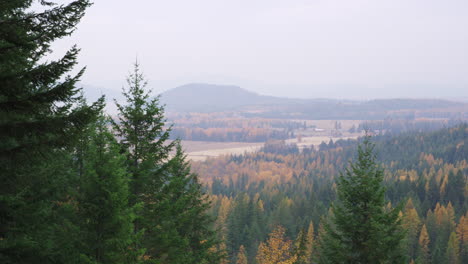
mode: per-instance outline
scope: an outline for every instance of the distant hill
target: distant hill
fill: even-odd
[[[209,112],[236,111],[249,117],[288,118],[317,119],[367,119],[367,120],[388,118],[411,119],[421,117],[460,118],[468,118],[468,104],[459,102],[435,99],[382,99],[366,101],[357,101],[326,99],[302,99],[284,98],[260,95],[256,93],[248,91],[237,86],[218,85],[195,83],[181,86],[165,92],[161,95],[161,100],[166,106],[166,111],[181,112]]]
[[[445,118],[468,119],[468,103],[434,99],[382,99],[366,101],[359,101],[328,99],[307,99],[285,98],[261,95],[232,85],[220,85],[193,83],[171,89],[161,94],[161,103],[166,105],[166,112],[237,112],[247,117],[284,118],[291,119],[349,119],[372,120],[388,118],[406,119],[421,118]],[[116,111],[113,98],[123,103],[124,99],[120,91],[86,85],[82,85],[86,96],[90,102],[97,100],[101,95],[106,95],[107,106],[105,110],[114,115]]]
[[[195,112],[205,112],[220,111],[239,110],[243,107],[248,106],[292,103],[298,100],[260,95],[256,93],[248,91],[237,86],[205,84],[199,83],[194,83],[178,87],[165,92],[161,96],[161,101],[165,104],[168,111]]]

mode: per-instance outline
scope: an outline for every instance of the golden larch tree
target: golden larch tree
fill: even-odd
[[[236,264],[248,264],[248,262],[246,254],[245,247],[242,245],[241,245],[238,252],[236,260]]]
[[[272,232],[266,242],[267,243],[260,243],[257,254],[256,259],[258,264],[292,264],[296,261],[297,257],[293,253],[293,245],[291,240],[285,238],[285,228],[281,226],[277,226]]]
[[[427,231],[426,225],[424,224],[421,230],[418,243],[419,245],[419,256],[418,258],[420,263],[429,263],[430,259],[430,255],[429,246],[430,240],[429,235]]]

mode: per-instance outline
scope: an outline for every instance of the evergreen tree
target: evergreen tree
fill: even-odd
[[[459,254],[459,241],[455,233],[456,232],[452,232],[449,238],[445,256],[447,263],[454,264],[458,264],[460,255]]]
[[[404,234],[400,227],[399,210],[394,209],[387,212],[384,208],[385,204],[384,194],[386,189],[382,186],[383,176],[383,171],[376,163],[370,138],[366,136],[363,142],[358,148],[357,162],[351,164],[350,168],[346,169],[345,174],[341,174],[337,182],[338,202],[333,205],[333,211],[332,224],[326,225],[326,234],[321,249],[320,263],[401,263],[406,262],[401,247]]]
[[[34,1],[14,0],[1,0],[0,5],[0,166],[0,179],[2,183],[0,189],[0,263],[43,263],[76,261],[77,250],[68,243],[67,238],[76,230],[65,217],[62,211],[68,211],[73,206],[67,194],[71,173],[67,165],[68,150],[75,142],[83,127],[94,120],[102,105],[102,100],[90,106],[77,106],[80,89],[75,87],[84,70],[79,71],[75,76],[63,76],[76,65],[76,60],[79,50],[74,46],[62,58],[55,61],[43,62],[43,57],[50,53],[50,46],[53,41],[71,34],[84,14],[85,9],[91,4],[86,0],[77,0],[65,5],[54,5],[52,1],[37,1],[46,9],[41,12],[33,12],[30,8]]]
[[[133,72],[127,79],[128,89],[124,89],[123,93],[127,101],[127,105],[122,105],[116,102],[119,112],[118,120],[113,120],[113,126],[123,151],[127,154],[127,166],[131,176],[131,205],[142,207],[134,224],[136,233],[144,232],[142,244],[135,243],[134,248],[144,248],[146,252],[143,259],[150,263],[218,263],[222,255],[214,250],[218,242],[212,229],[214,222],[206,213],[210,205],[204,193],[196,175],[190,172],[190,168],[181,147],[177,144],[175,156],[169,159],[169,153],[176,145],[176,141],[168,142],[170,130],[165,128],[164,108],[159,105],[159,98],[150,98],[150,91],[145,89],[147,83],[140,71],[138,63],[135,63]]]
[[[139,64],[136,62],[132,73],[128,76],[127,81],[128,87],[123,89],[123,94],[126,99],[126,104],[122,105],[116,101],[115,102],[119,111],[117,119],[111,121],[123,153],[126,153],[127,157],[126,163],[130,176],[130,205],[139,208],[134,224],[135,234],[139,236],[146,229],[147,233],[143,236],[141,241],[135,241],[133,248],[139,250],[146,247],[150,252],[152,246],[147,243],[151,239],[148,235],[150,230],[159,224],[160,218],[142,219],[142,215],[152,215],[157,214],[152,212],[154,205],[158,203],[157,196],[166,180],[163,172],[169,153],[174,147],[174,142],[168,143],[169,131],[164,128],[165,124],[164,109],[159,104],[159,98],[150,98],[151,90],[146,89],[147,83],[139,68]],[[151,258],[147,254],[146,258]]]
[[[164,180],[158,173],[157,169],[162,167],[170,152],[174,147],[174,142],[167,142],[170,135],[168,130],[164,128],[166,121],[164,115],[164,108],[159,105],[159,97],[150,98],[151,94],[151,90],[146,88],[147,82],[140,70],[138,62],[135,62],[133,72],[128,76],[127,81],[128,88],[123,88],[122,92],[126,99],[126,104],[122,105],[116,101],[115,102],[118,109],[118,118],[112,121],[113,127],[123,149],[128,155],[127,159],[128,167],[132,177],[131,186],[132,199],[133,203],[141,202],[148,198],[147,191],[146,187],[161,186]]]
[[[304,229],[299,232],[299,233],[294,243],[294,254],[296,258],[294,264],[305,264],[309,263],[309,261],[307,251],[307,246],[308,242],[307,231],[306,233]]]
[[[151,222],[143,224],[148,227],[147,231],[148,241],[148,254],[164,263],[196,264],[199,263],[218,263],[222,256],[215,248],[218,244],[215,232],[211,229],[215,222],[206,212],[209,208],[211,204],[209,203],[196,174],[191,173],[189,164],[185,159],[185,155],[180,144],[177,144],[175,156],[167,163],[165,172],[167,180],[157,195],[157,203],[149,205],[150,210],[146,211],[143,220],[152,222],[156,220],[158,224],[153,227],[150,226]]]
[[[83,248],[82,253],[90,262],[103,263],[135,263],[142,252],[131,251],[131,245],[136,238],[133,233],[133,221],[134,215],[128,203],[129,192],[128,187],[129,180],[125,164],[125,156],[119,153],[120,148],[113,136],[107,129],[107,120],[102,117],[90,129],[88,142],[84,153],[83,172],[80,178],[80,185],[78,199],[78,206],[82,243]]]

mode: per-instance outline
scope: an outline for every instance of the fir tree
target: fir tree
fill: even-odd
[[[144,217],[145,221],[156,221],[158,225],[150,226],[150,223],[144,223],[148,227],[147,231],[148,243],[148,254],[164,263],[179,263],[183,264],[212,263],[219,263],[222,254],[214,249],[218,246],[218,242],[215,232],[211,229],[215,221],[205,212],[209,209],[210,205],[199,181],[198,176],[190,171],[190,165],[185,159],[185,155],[180,144],[177,144],[175,156],[170,160],[165,168],[166,182],[157,195],[157,203],[149,205],[150,210],[144,211],[147,213]]]
[[[59,211],[72,207],[67,194],[71,173],[65,165],[69,149],[78,137],[83,127],[94,120],[102,105],[102,100],[90,106],[76,106],[79,100],[77,82],[84,72],[83,69],[73,76],[65,76],[76,64],[78,49],[74,46],[59,60],[42,63],[44,56],[50,53],[51,42],[71,34],[84,14],[85,9],[91,4],[86,0],[77,0],[65,5],[56,5],[51,1],[38,1],[46,10],[38,13],[30,10],[33,1],[15,0],[1,0],[0,5],[0,88],[0,165],[1,169],[0,176],[1,185],[0,190],[0,263],[43,263],[72,261],[77,253],[73,246],[61,245],[61,241],[67,242],[65,237],[70,235],[74,229]]]
[[[164,128],[166,121],[164,115],[164,109],[159,103],[159,97],[150,98],[151,94],[151,90],[146,88],[147,82],[140,70],[138,62],[135,62],[133,71],[127,78],[127,88],[122,88],[122,92],[126,99],[125,106],[115,101],[115,103],[119,111],[117,120],[112,120],[112,124],[123,150],[128,155],[127,160],[129,170],[132,178],[131,185],[132,201],[136,203],[148,198],[146,188],[148,183],[161,186],[164,180],[158,173],[154,173],[155,169],[160,168],[168,157],[169,153],[174,147],[174,143],[167,142],[170,135],[168,130]]]
[[[399,216],[399,210],[393,209],[388,212],[384,209],[385,205],[383,181],[383,171],[376,163],[370,138],[366,136],[362,144],[358,148],[357,162],[351,164],[339,178],[337,182],[338,202],[332,206],[334,215],[331,217],[333,225],[329,224],[326,227],[326,235],[321,247],[320,263],[404,263],[405,259],[401,246],[404,234],[401,230]]]
[[[450,235],[447,246],[446,251],[445,258],[447,262],[448,263],[452,264],[456,264],[460,263],[459,260],[460,255],[459,254],[459,241],[457,237],[455,232],[452,232]]]
[[[111,121],[117,138],[121,147],[121,151],[127,155],[126,163],[130,176],[130,205],[139,208],[134,224],[135,234],[140,235],[146,229],[146,234],[142,236],[142,241],[135,241],[133,248],[139,250],[143,248],[149,248],[153,247],[147,243],[151,239],[148,235],[150,229],[159,224],[160,218],[142,219],[142,215],[155,215],[150,212],[157,203],[157,196],[166,180],[163,172],[170,151],[174,146],[173,142],[168,143],[169,133],[165,128],[164,108],[159,105],[159,98],[150,98],[151,90],[146,89],[147,83],[139,68],[139,64],[136,62],[132,73],[128,76],[127,81],[128,87],[123,89],[123,94],[127,100],[125,106],[115,101],[119,111],[117,119]]]
[[[308,239],[307,232],[305,232],[305,228],[299,232],[299,233],[294,243],[294,254],[296,258],[294,264],[305,264],[309,263],[307,248],[308,244]]]
[[[84,153],[83,172],[80,178],[78,205],[82,242],[83,247],[82,254],[92,262],[101,263],[135,263],[142,252],[136,252],[130,249],[133,242],[136,238],[133,232],[133,221],[134,215],[128,201],[129,193],[128,186],[129,180],[125,164],[125,156],[119,153],[120,148],[113,136],[107,129],[107,120],[102,117],[89,130],[89,140]]]
[[[177,146],[175,156],[169,159],[169,153],[176,145],[176,141],[168,142],[170,130],[165,128],[164,108],[159,105],[159,98],[150,98],[150,90],[146,90],[146,82],[139,68],[139,63],[135,63],[133,72],[127,79],[128,89],[124,89],[123,93],[127,100],[127,105],[122,105],[116,102],[119,112],[118,120],[113,120],[113,126],[120,143],[123,152],[127,153],[127,165],[131,178],[131,205],[141,206],[135,225],[135,233],[144,232],[141,245],[137,243],[134,248],[144,248],[146,252],[143,259],[150,263],[218,263],[222,256],[214,249],[217,245],[215,234],[211,228],[214,223],[206,212],[210,205],[204,193],[196,175],[190,172],[190,168],[181,147]]]

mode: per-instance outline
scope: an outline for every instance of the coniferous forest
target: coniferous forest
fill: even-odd
[[[240,155],[226,155],[201,161],[189,161],[180,140],[174,138],[159,97],[154,97],[139,64],[135,62],[122,90],[124,101],[114,101],[118,114],[110,116],[105,111],[105,96],[93,101],[86,100],[78,83],[85,72],[84,68],[73,74],[78,62],[79,49],[73,46],[59,59],[47,60],[54,42],[73,33],[91,3],[87,0],[77,0],[60,6],[49,1],[0,0],[0,263],[91,263],[218,264],[395,263],[438,263],[455,264],[468,263],[468,125],[463,123],[430,131],[406,131],[396,134],[390,132],[373,135],[371,131],[357,139],[340,140],[301,149],[284,141],[268,141],[259,151]],[[44,11],[31,11],[32,3],[40,4]]]
[[[213,220],[206,212],[210,205],[196,174],[192,173],[177,141],[169,141],[169,131],[165,129],[164,109],[158,104],[158,98],[150,98],[145,81],[136,63],[123,92],[127,102],[117,104],[120,113],[113,120],[103,113],[104,97],[95,102],[86,102],[76,84],[85,71],[81,70],[75,75],[68,75],[77,62],[78,48],[73,47],[60,60],[44,62],[40,60],[47,54],[53,41],[72,33],[91,2],[84,0],[74,1],[67,5],[55,5],[48,1],[39,1],[47,10],[39,14],[27,11],[33,1],[0,1],[0,97],[1,135],[0,160],[1,166],[0,227],[0,263],[218,263],[223,254],[214,248],[218,242],[211,224]],[[176,154],[168,156],[172,150]]]

